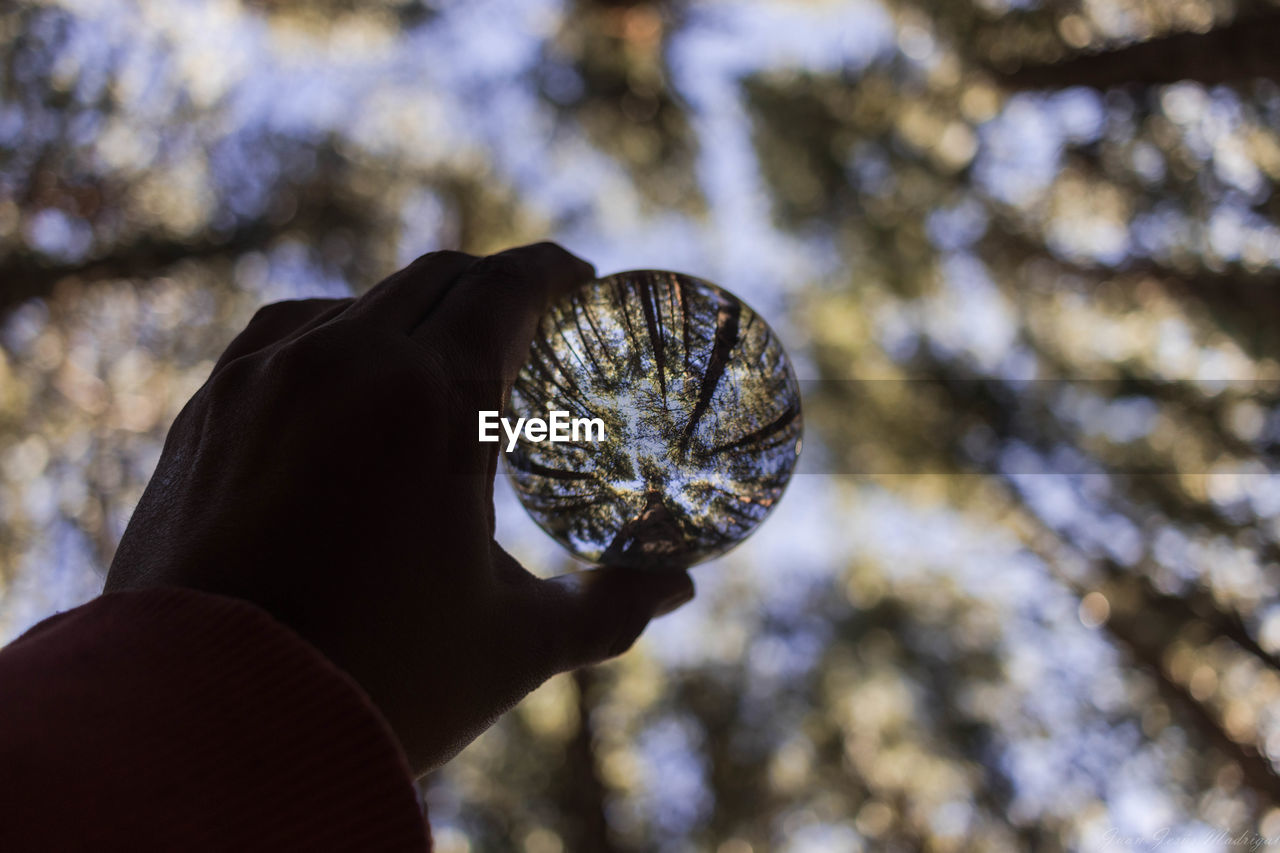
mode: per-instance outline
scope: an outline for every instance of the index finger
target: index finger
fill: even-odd
[[[552,242],[542,242],[500,252],[480,259],[463,274],[433,314],[414,331],[414,337],[427,342],[443,337],[450,342],[450,351],[469,357],[469,377],[494,382],[499,395],[505,393],[527,357],[540,317],[555,300],[594,278],[594,266]]]

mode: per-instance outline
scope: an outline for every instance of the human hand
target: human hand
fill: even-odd
[[[595,276],[592,267],[552,243],[540,243],[480,258],[455,251],[423,256],[356,299],[286,301],[263,307],[229,347],[170,429],[158,466],[123,536],[107,578],[106,591],[177,585],[246,599],[264,608],[318,648],[364,688],[395,730],[416,773],[426,772],[449,759],[527,693],[555,673],[600,661],[628,649],[650,619],[693,597],[688,574],[605,568],[540,580],[494,542],[493,490],[499,446],[477,441],[477,411],[501,409],[530,345],[539,317],[552,300]]]

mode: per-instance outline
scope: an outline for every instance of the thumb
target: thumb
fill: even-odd
[[[648,571],[616,567],[570,573],[541,581],[541,607],[544,630],[551,639],[560,671],[599,662],[623,653],[632,646],[650,620],[670,612],[693,598],[694,584],[686,571]]]

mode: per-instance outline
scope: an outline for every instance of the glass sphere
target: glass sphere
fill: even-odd
[[[800,453],[802,426],[800,395],[794,372],[781,345],[762,318],[731,293],[707,281],[677,273],[645,270],[620,273],[590,282],[553,305],[536,330],[530,354],[513,387],[506,417],[514,427],[520,418],[548,420],[550,411],[562,411],[559,432],[568,441],[534,440],[523,430],[515,447],[503,456],[521,503],[540,526],[575,555],[592,563],[649,569],[684,568],[726,552],[752,532],[780,500]]]

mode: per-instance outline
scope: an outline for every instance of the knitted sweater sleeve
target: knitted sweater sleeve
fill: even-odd
[[[407,762],[389,726],[357,684],[302,639],[256,606],[234,599],[180,588],[109,594],[43,621],[0,651],[0,839],[0,850],[430,850],[429,832]]]

